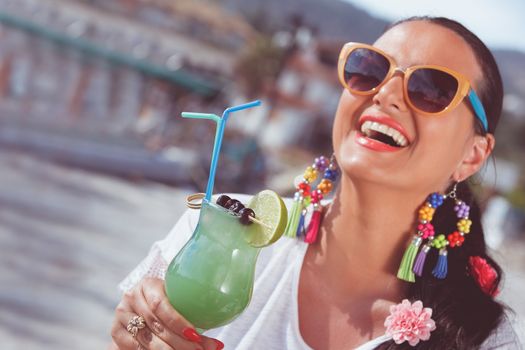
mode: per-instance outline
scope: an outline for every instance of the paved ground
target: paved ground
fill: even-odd
[[[130,182],[49,164],[24,155],[0,152],[0,330],[1,348],[10,350],[77,349],[104,349],[109,339],[108,331],[114,308],[119,298],[116,285],[147,251],[152,241],[164,236],[184,209],[183,197],[189,192],[155,184]]]
[[[183,197],[192,190],[176,189],[144,182],[137,183],[50,164],[26,155],[0,151],[0,330],[1,348],[11,350],[104,349],[109,339],[108,331],[114,308],[119,298],[116,285],[147,251],[152,241],[164,236],[184,209]],[[513,306],[521,320],[521,335],[525,334],[525,303],[521,294],[525,287],[525,244],[520,241],[506,241],[496,257],[508,272],[502,300]]]

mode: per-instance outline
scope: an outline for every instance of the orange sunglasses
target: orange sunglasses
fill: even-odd
[[[403,84],[405,100],[411,108],[424,115],[439,115],[457,107],[467,95],[476,115],[482,124],[486,132],[488,132],[488,124],[486,115],[480,99],[472,88],[468,79],[460,73],[445,67],[434,65],[418,65],[402,69],[397,65],[392,57],[371,45],[351,42],[344,45],[339,56],[338,65],[338,74],[341,84],[352,93],[360,95],[368,95],[376,93],[397,71],[404,74]]]

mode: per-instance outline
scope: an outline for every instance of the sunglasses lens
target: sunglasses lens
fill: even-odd
[[[382,55],[374,51],[364,48],[359,48],[352,51],[349,55],[345,64],[344,71],[344,79],[349,89],[364,92],[371,90],[379,85],[387,75],[390,65],[389,61]]]
[[[426,112],[435,113],[443,111],[452,101],[458,89],[458,82],[456,78],[449,74],[439,70],[427,68],[422,68],[414,71],[410,76],[408,83],[408,97],[414,106],[419,109]]]

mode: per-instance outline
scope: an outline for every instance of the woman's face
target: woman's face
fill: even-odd
[[[473,161],[485,161],[476,158],[476,147],[486,139],[474,133],[474,116],[466,100],[451,111],[437,116],[425,116],[411,110],[403,98],[403,74],[396,74],[374,95],[363,96],[353,95],[345,89],[341,95],[333,127],[333,146],[341,169],[349,177],[395,187],[400,190],[415,190],[429,192],[437,190],[444,190],[451,181],[459,181],[469,176],[480,167],[464,166]],[[383,34],[373,45],[390,55],[401,68],[422,64],[432,64],[448,67],[465,75],[477,92],[481,74],[481,70],[472,51],[466,42],[451,30],[429,22],[415,21],[400,24]],[[400,125],[408,139],[408,146],[385,150],[372,146],[359,131],[362,121],[365,116],[381,117],[395,121]]]

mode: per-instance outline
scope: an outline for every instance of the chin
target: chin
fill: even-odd
[[[396,162],[386,158],[380,154],[374,154],[365,150],[354,142],[351,138],[347,138],[339,148],[336,154],[338,165],[342,175],[349,178],[354,182],[364,182],[391,187],[399,187],[405,189],[409,188],[412,182],[411,177],[406,176],[409,171],[405,168],[396,167]]]
[[[376,173],[381,164],[375,164],[378,160],[371,157],[363,152],[359,152],[355,144],[353,145],[347,142],[340,147],[338,152],[336,153],[338,165],[342,173],[351,177],[358,175],[369,176],[373,173]]]

